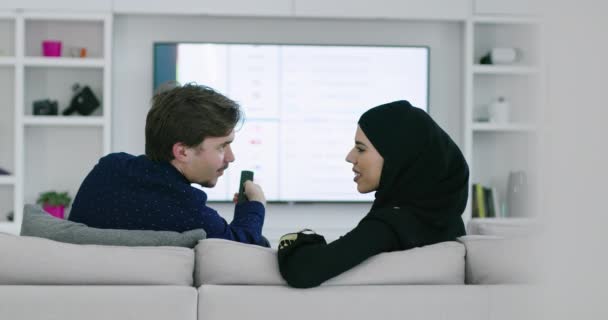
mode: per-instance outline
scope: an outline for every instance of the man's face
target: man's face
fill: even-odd
[[[235,160],[231,147],[233,141],[235,136],[233,129],[229,135],[222,137],[208,137],[199,145],[191,148],[188,152],[187,160],[182,167],[182,174],[192,183],[197,183],[205,187],[214,187],[228,165]]]

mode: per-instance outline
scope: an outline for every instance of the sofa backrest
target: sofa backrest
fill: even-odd
[[[17,236],[0,233],[0,285],[124,285],[184,285],[189,286],[193,285],[194,253],[192,249],[173,247],[134,247],[68,244],[40,238]]]
[[[538,275],[539,261],[535,261],[539,255],[537,240],[533,237],[509,237],[478,235],[468,235],[457,239],[466,246],[466,276],[465,280],[467,284],[505,284],[532,283],[536,280]]]
[[[464,262],[465,250],[463,245],[457,242],[445,242],[437,244],[405,251],[384,253],[370,258],[354,268],[324,283],[323,285],[349,285],[420,284],[464,284]],[[286,285],[279,272],[276,250],[219,239],[204,239],[195,248],[196,259],[195,276],[195,286],[206,284],[229,285]]]

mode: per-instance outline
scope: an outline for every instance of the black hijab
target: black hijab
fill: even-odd
[[[396,101],[372,108],[362,115],[358,123],[361,129],[384,159],[380,182],[372,209],[396,208],[415,215],[419,219],[436,227],[440,227],[457,217],[460,221],[460,216],[464,210],[467,200],[469,171],[468,166],[460,150],[447,133],[442,130],[424,110],[414,107],[408,101]]]

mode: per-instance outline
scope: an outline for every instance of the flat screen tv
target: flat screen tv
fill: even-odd
[[[238,188],[240,170],[255,171],[255,179],[263,188],[268,201],[289,202],[364,202],[373,200],[373,194],[359,194],[353,181],[352,165],[345,161],[346,154],[353,146],[358,117],[368,108],[387,102],[403,99],[428,112],[429,72],[429,48],[418,46],[366,46],[208,43],[155,43],[154,48],[154,88],[168,80],[176,80],[183,84],[191,82],[208,86],[238,102],[244,110],[245,121],[237,132],[233,147],[236,159],[214,188],[204,188],[211,201],[231,201]]]

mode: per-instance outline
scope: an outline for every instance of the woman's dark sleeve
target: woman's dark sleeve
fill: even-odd
[[[325,281],[342,273],[352,268],[373,255],[398,249],[398,240],[389,226],[379,220],[364,219],[357,227],[334,242],[327,244],[322,236],[315,234],[298,233],[296,238],[289,244],[283,243],[278,251],[279,268],[282,276],[290,286],[301,288],[308,288],[317,286]]]

